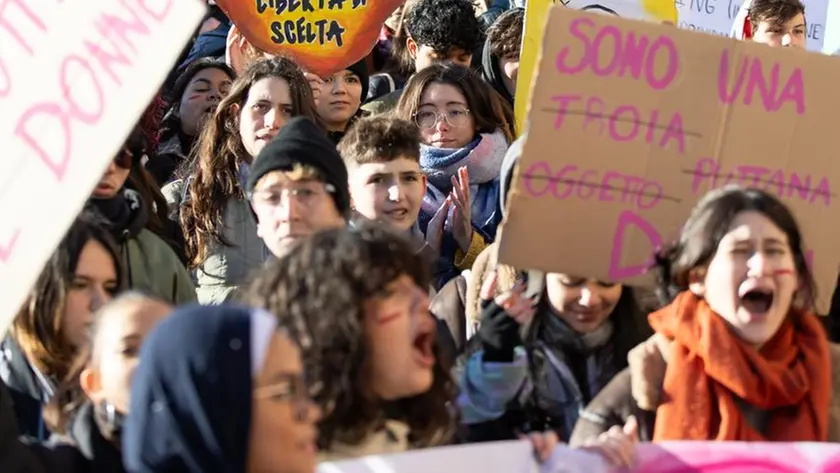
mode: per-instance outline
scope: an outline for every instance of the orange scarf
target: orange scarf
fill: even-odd
[[[673,341],[663,386],[662,400],[657,410],[653,440],[784,441],[826,441],[828,433],[828,410],[831,394],[831,372],[828,340],[816,315],[792,311],[775,336],[758,350],[731,333],[725,321],[711,310],[704,300],[687,291],[682,293],[668,306],[650,315],[648,320],[655,331]],[[736,405],[735,395],[757,409],[772,411],[764,436],[752,429]]]

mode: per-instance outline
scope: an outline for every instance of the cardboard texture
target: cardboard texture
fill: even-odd
[[[287,1],[263,0],[250,1],[236,0],[216,0],[218,4],[250,43],[263,52],[290,57],[304,69],[322,77],[326,77],[359,61],[369,54],[379,37],[384,22],[405,0],[332,0],[328,1],[292,0]]]
[[[536,72],[537,59],[549,9],[553,5],[559,4],[574,9],[584,9],[604,14],[657,22],[668,22],[676,24],[678,13],[674,0],[529,0],[526,5],[526,11],[515,100],[514,105],[517,128],[520,132],[525,129],[526,117],[533,78]]]
[[[777,196],[792,209],[802,231],[818,287],[818,311],[827,311],[837,277],[840,229],[836,224],[840,163],[836,157],[837,124],[832,118],[840,107],[837,80],[840,75],[840,60],[789,48],[780,49],[648,23],[556,7],[551,8],[530,109],[530,128],[510,197],[510,208],[500,245],[501,262],[519,267],[640,284],[650,283],[649,267],[654,248],[676,236],[696,203],[708,190],[732,183],[762,188]]]

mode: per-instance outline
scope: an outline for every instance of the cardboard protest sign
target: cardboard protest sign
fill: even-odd
[[[613,471],[599,455],[561,445],[557,446],[548,460],[538,466],[530,442],[495,442],[452,447],[432,448],[400,454],[375,456],[319,465],[316,473],[462,473],[466,471],[488,473],[609,473]],[[627,471],[649,473],[721,473],[738,472],[761,473],[823,473],[840,471],[840,445],[824,443],[697,442],[667,442],[658,444],[644,443],[637,445],[637,466]]]
[[[0,140],[4,155],[0,162],[0,267],[0,334],[4,333],[46,261],[85,202],[110,161],[164,79],[169,69],[203,15],[203,6],[196,0],[57,1],[44,0],[16,0],[5,2],[0,10]]]
[[[658,22],[669,22],[673,24],[677,23],[677,11],[673,0],[529,0],[526,4],[526,12],[514,106],[517,128],[521,133],[524,128],[533,78],[536,72],[538,52],[542,43],[543,34],[549,9],[552,5],[559,4],[572,8],[628,18]]]
[[[832,118],[840,106],[835,77],[840,76],[840,63],[834,58],[791,48],[777,48],[653,24],[555,7],[551,11],[529,116],[530,128],[510,200],[510,210],[501,241],[501,261],[521,268],[567,273],[629,283],[645,283],[653,249],[676,235],[698,199],[710,189],[734,183],[761,188],[777,196],[792,209],[803,233],[819,292],[818,310],[826,313],[838,271],[840,226],[832,224],[838,211],[836,186],[840,186],[840,160],[834,159],[836,125]]]
[[[290,57],[305,70],[324,77],[343,69],[362,59],[371,51],[379,36],[385,21],[405,0],[258,0],[254,1],[230,0],[217,0],[217,3],[250,43],[263,52]]]

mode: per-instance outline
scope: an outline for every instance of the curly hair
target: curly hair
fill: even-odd
[[[409,10],[406,22],[406,31],[418,45],[425,45],[437,53],[444,55],[449,53],[454,49],[459,49],[471,53],[479,46],[482,37],[473,2],[469,0],[420,0]]]
[[[319,425],[319,447],[327,451],[336,442],[357,445],[381,427],[387,414],[395,414],[410,427],[409,441],[417,448],[445,444],[455,431],[455,417],[449,406],[458,393],[436,343],[434,349],[436,359],[432,386],[427,392],[413,397],[390,402],[372,398],[366,373],[368,351],[364,332],[365,302],[380,293],[389,283],[406,274],[420,287],[428,287],[430,264],[415,253],[406,239],[374,224],[365,224],[352,229],[337,229],[319,233],[295,246],[290,253],[275,261],[254,280],[244,296],[244,303],[276,313],[284,327],[299,327],[294,335],[302,345],[305,368],[313,398],[326,413]]]
[[[278,57],[254,62],[234,81],[228,94],[221,102],[201,133],[194,162],[187,160],[179,174],[184,178],[188,168],[192,175],[189,186],[189,200],[183,203],[180,212],[180,222],[186,241],[186,253],[191,267],[201,266],[206,259],[212,242],[230,246],[222,234],[224,208],[230,198],[244,199],[245,195],[238,178],[238,170],[241,163],[247,163],[252,160],[242,142],[239,130],[239,117],[235,110],[244,107],[251,87],[261,79],[270,77],[284,79],[289,85],[292,104],[292,116],[305,116],[320,124],[310,86],[302,72],[294,62],[286,58]]]
[[[492,55],[498,58],[502,58],[506,56],[513,55],[519,56],[522,43],[525,14],[525,8],[514,8],[500,15],[487,32],[487,41],[489,42]]]
[[[493,133],[497,130],[501,130],[511,144],[516,136],[514,113],[510,104],[470,69],[453,63],[438,63],[433,64],[412,76],[407,83],[394,112],[395,116],[405,120],[412,121],[420,106],[423,94],[428,86],[434,83],[451,85],[457,89],[463,94],[470,112],[474,119],[478,133]]]

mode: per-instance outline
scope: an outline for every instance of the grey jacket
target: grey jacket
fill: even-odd
[[[223,215],[224,226],[223,235],[233,246],[226,246],[217,242],[212,243],[208,257],[202,265],[192,270],[198,301],[202,304],[220,304],[231,300],[237,287],[246,283],[254,271],[262,267],[267,260],[272,256],[257,233],[257,226],[247,201],[243,199],[230,198]],[[165,186],[162,190],[169,207],[170,218],[177,221],[180,206],[189,199],[187,186],[184,180],[179,179]]]

